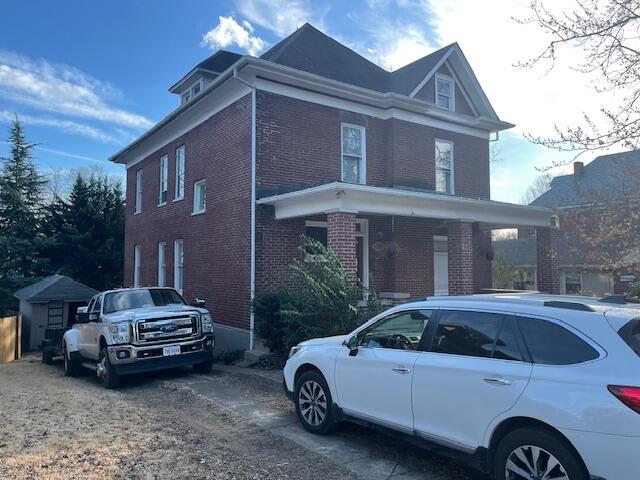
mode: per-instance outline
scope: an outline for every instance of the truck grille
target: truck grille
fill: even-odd
[[[198,320],[197,315],[193,315],[172,317],[168,318],[146,320],[137,324],[136,329],[136,340],[140,343],[148,344],[169,341],[189,339],[198,335]]]

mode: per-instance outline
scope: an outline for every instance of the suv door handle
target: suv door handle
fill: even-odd
[[[397,368],[392,368],[393,371],[400,374],[405,374],[410,373],[410,369],[405,367],[395,367]]]
[[[495,385],[506,386],[510,385],[513,383],[511,381],[501,378],[485,378],[484,381],[489,384]]]

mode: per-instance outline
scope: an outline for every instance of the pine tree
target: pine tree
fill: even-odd
[[[11,127],[8,141],[10,145],[10,158],[0,158],[2,165],[0,172],[0,311],[15,307],[15,300],[12,296],[13,292],[37,278],[42,273],[42,263],[38,255],[39,230],[42,217],[42,194],[46,182],[38,172],[34,163],[32,153],[35,146],[26,140],[21,122],[16,118]]]

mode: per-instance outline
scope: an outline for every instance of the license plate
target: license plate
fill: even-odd
[[[174,345],[176,346],[169,346],[163,347],[163,356],[170,356],[177,355],[181,353],[181,350],[179,345]]]

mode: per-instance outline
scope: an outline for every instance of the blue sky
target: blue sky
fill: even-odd
[[[458,41],[500,117],[519,126],[515,130],[502,134],[497,144],[501,159],[493,165],[492,198],[517,202],[528,184],[553,160],[570,160],[571,156],[554,153],[523,140],[522,133],[549,134],[555,122],[571,124],[582,114],[587,86],[575,72],[559,71],[550,76],[540,72],[513,67],[545,42],[540,33],[515,24],[510,16],[523,14],[512,2],[496,0],[502,7],[489,10],[473,0],[386,0],[314,2],[302,0],[192,0],[185,2],[162,0],[111,0],[107,2],[29,0],[20,2],[3,1],[0,5],[0,138],[6,138],[8,123],[15,112],[24,120],[29,140],[39,144],[36,161],[45,169],[71,169],[97,162],[110,173],[123,174],[123,167],[110,164],[106,159],[176,107],[179,100],[166,89],[213,50],[220,47],[244,53],[259,54],[307,21],[390,70],[397,68],[453,41]],[[0,142],[0,155],[7,154],[7,145]]]

